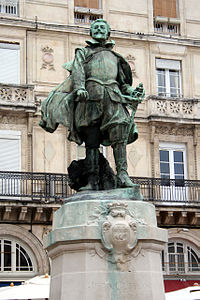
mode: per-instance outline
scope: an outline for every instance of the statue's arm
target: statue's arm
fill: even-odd
[[[125,73],[125,69],[121,67],[120,63],[119,66],[119,74],[118,76],[119,80],[120,88],[123,94],[126,95],[131,96],[133,99],[134,100],[140,101],[141,96],[143,99],[145,94],[144,90],[143,85],[141,82],[136,88],[134,88],[128,83],[127,82],[127,77]]]
[[[81,100],[87,99],[88,98],[88,94],[85,88],[85,73],[84,64],[86,53],[86,49],[84,48],[80,48],[82,49],[76,49],[74,63],[73,61],[72,74],[72,80],[73,90],[77,97]]]

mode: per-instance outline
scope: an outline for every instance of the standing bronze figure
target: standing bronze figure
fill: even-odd
[[[47,131],[52,132],[56,129],[59,123],[67,127],[69,131],[68,139],[79,144],[85,143],[86,151],[86,156],[85,160],[79,163],[74,162],[69,170],[72,188],[79,190],[95,190],[118,187],[123,188],[134,186],[127,173],[127,168],[126,145],[133,142],[137,139],[138,135],[136,126],[134,122],[134,117],[138,104],[144,97],[144,91],[142,83],[134,89],[132,86],[132,75],[130,67],[127,61],[119,54],[113,51],[114,41],[109,40],[110,32],[110,26],[105,20],[99,19],[91,23],[90,32],[92,39],[86,41],[87,45],[85,48],[80,48],[76,49],[75,56],[73,63],[67,63],[63,66],[70,72],[70,76],[50,94],[48,98],[42,103],[42,118],[40,125]],[[100,153],[99,148],[101,144],[105,146],[112,146],[117,172],[116,177],[109,168],[107,163]],[[114,184],[109,185],[109,179],[113,181],[113,175],[116,179]],[[128,108],[132,110],[132,117],[129,113]]]

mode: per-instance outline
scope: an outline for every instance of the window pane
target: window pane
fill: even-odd
[[[180,84],[179,71],[169,70],[170,87],[170,95],[171,97],[175,97],[180,96]]]
[[[160,151],[160,161],[164,161],[169,162],[169,151],[161,150]]]
[[[169,174],[169,163],[162,163],[161,161],[160,166],[160,171],[161,173],[165,173]]]
[[[169,271],[174,272],[176,270],[175,255],[176,254],[169,254]]]
[[[166,77],[165,70],[163,69],[157,69],[157,81],[158,95],[165,95],[166,93],[166,80],[165,75]]]
[[[178,271],[181,272],[185,272],[184,256],[184,254],[178,254],[177,257],[178,267]]]
[[[12,260],[11,253],[11,242],[6,240],[4,242],[4,271],[11,271],[11,258]]]
[[[170,186],[170,176],[168,175],[161,175],[161,186]]]
[[[179,175],[183,174],[184,176],[184,169],[183,164],[177,163],[175,163],[174,166],[175,174],[179,174]]]
[[[183,162],[183,152],[181,151],[174,151],[174,162]]]
[[[168,246],[168,252],[171,253],[175,253],[175,250],[174,243],[169,243]]]

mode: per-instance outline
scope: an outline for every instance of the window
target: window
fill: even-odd
[[[5,238],[1,238],[0,241],[0,274],[4,272],[10,272],[14,273],[17,272],[34,272],[34,265],[31,256],[25,248],[17,241],[12,240]]]
[[[187,177],[186,160],[186,148],[184,144],[168,143],[160,143],[160,166],[161,188],[161,197],[163,200],[178,201],[188,200],[187,194],[188,190],[185,186],[184,179],[188,178]]]
[[[158,96],[171,97],[181,97],[181,66],[180,61],[170,60],[160,59],[156,59],[157,82],[157,92]]]
[[[103,18],[102,11],[102,1],[100,0],[75,0],[74,3],[74,17],[75,23],[80,24],[78,23],[85,24],[89,24],[96,20],[100,18]]]
[[[162,252],[162,261],[163,271],[167,273],[168,274],[176,274],[191,273],[189,272],[195,273],[200,272],[200,258],[196,250],[195,250],[188,244],[181,241],[173,241],[168,243],[167,248],[166,250]]]
[[[171,18],[176,18],[177,16],[177,0],[153,0],[154,16],[154,17],[159,16],[161,16]]]
[[[8,130],[0,130],[0,171],[20,171],[21,169],[21,133],[20,131]]]
[[[18,44],[14,44],[0,43],[0,67],[1,65],[0,72],[0,83],[15,84],[20,84],[20,47]]]
[[[21,171],[21,133],[20,131],[4,130],[0,130],[0,171]],[[20,179],[18,178],[13,179],[5,178],[3,174],[0,177],[0,195],[15,195],[20,194]]]
[[[101,0],[75,0],[74,2],[74,6],[81,7],[92,8],[97,9],[101,9],[102,7],[102,5]]]
[[[176,18],[178,18],[178,9],[177,0],[153,0],[154,21],[154,31],[159,33],[166,34],[175,35],[179,35],[180,33],[180,20]]]
[[[18,15],[18,0],[0,0],[0,12],[1,14]]]

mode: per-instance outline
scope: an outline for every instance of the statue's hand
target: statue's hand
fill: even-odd
[[[135,92],[136,97],[140,98],[143,97],[143,99],[145,95],[145,91],[142,83],[141,83],[136,87]]]
[[[127,90],[127,94],[128,94],[136,100],[139,101],[143,99],[145,95],[145,91],[144,90],[143,85],[141,82],[134,90],[134,88],[130,86]]]
[[[135,95],[134,94],[135,89],[131,86],[127,88],[126,93],[127,94],[131,96]]]
[[[79,89],[77,92],[77,94],[78,100],[83,101],[89,99],[89,95],[87,91],[84,89]]]

